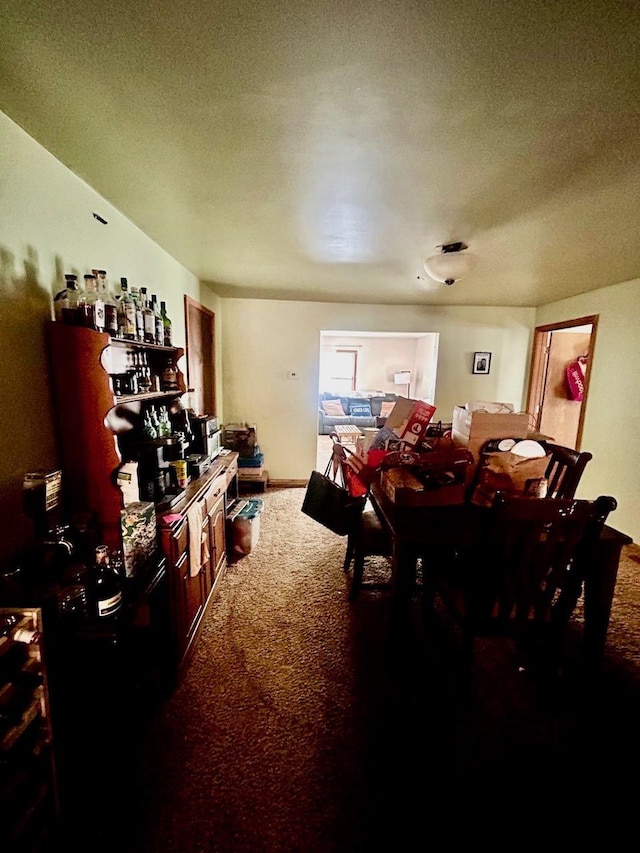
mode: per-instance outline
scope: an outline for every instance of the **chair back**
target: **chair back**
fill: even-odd
[[[548,497],[563,499],[573,498],[587,463],[591,460],[592,454],[588,452],[582,452],[546,441],[539,441],[550,458],[545,475],[548,482]]]
[[[572,615],[581,591],[587,557],[610,512],[616,508],[616,499],[603,495],[595,500],[545,499],[530,497],[508,497],[498,492],[490,509],[487,537],[482,556],[475,569],[465,573],[465,616],[473,635],[511,634],[517,638],[525,633],[559,631]]]

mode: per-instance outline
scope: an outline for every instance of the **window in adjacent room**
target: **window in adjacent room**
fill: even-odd
[[[321,388],[328,391],[343,392],[347,393],[356,389],[357,365],[357,350],[338,348],[331,352],[327,352],[322,360],[320,382]]]

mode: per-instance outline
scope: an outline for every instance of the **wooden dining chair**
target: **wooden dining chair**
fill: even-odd
[[[543,447],[550,458],[545,474],[548,484],[547,497],[564,499],[573,498],[587,463],[592,459],[592,454],[588,452],[582,452],[544,440],[539,442]]]
[[[466,669],[470,672],[474,654],[474,641],[479,637],[504,637],[515,643],[520,667],[524,669],[533,661],[545,664],[547,671],[558,675],[561,671],[564,632],[580,596],[589,554],[608,516],[617,507],[614,497],[602,496],[593,501],[511,496],[498,492],[490,508],[476,508],[478,531],[485,531],[447,561],[430,563],[423,577],[423,592],[426,623],[433,625],[435,601],[437,596],[461,631],[463,658]]]
[[[390,536],[374,510],[365,508],[353,529],[347,536],[347,546],[343,568],[347,575],[352,568],[349,587],[349,601],[355,601],[364,585],[372,589],[380,589],[388,586],[387,581],[373,580],[365,581],[364,577],[365,567],[369,558],[378,557],[391,561],[392,555],[392,544]]]

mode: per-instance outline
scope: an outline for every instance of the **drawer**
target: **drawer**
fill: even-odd
[[[205,494],[204,500],[205,504],[206,512],[209,513],[224,494],[226,490],[227,484],[226,474],[224,472],[215,478]]]
[[[238,472],[238,464],[236,459],[226,468],[226,480],[228,485],[237,474]]]

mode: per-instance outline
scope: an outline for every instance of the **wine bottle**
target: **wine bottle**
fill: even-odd
[[[6,614],[1,617],[0,626],[0,637],[7,637],[15,642],[19,642],[27,644],[38,643],[41,637],[41,633],[36,629],[27,625],[27,621],[25,617],[14,614]]]
[[[161,315],[164,327],[164,346],[173,346],[172,326],[172,322],[167,314],[165,301],[161,301],[160,305],[161,307]]]
[[[155,343],[158,345],[163,346],[165,342],[164,339],[164,323],[158,307],[156,294],[152,294],[151,299],[151,308],[153,312],[155,321]]]
[[[95,607],[96,615],[100,618],[107,618],[115,615],[120,611],[122,604],[122,589],[121,580],[118,574],[111,565],[108,546],[101,545],[95,548],[94,581]]]

